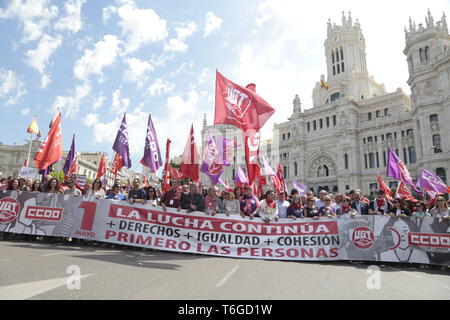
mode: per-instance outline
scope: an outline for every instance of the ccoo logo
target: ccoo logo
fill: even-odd
[[[0,199],[0,222],[4,223],[8,223],[14,220],[15,220],[19,213],[20,209],[20,205],[17,201],[16,199],[7,197],[7,198]]]
[[[364,249],[368,249],[372,247],[375,241],[373,231],[366,227],[358,227],[353,231],[352,240],[352,241],[357,248]]]

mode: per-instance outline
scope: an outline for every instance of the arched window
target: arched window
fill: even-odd
[[[442,152],[441,143],[440,135],[438,134],[434,134],[432,138],[433,141],[434,153],[440,153]]]
[[[420,47],[419,52],[420,62],[423,62],[424,60],[424,56],[422,47],[421,49]]]
[[[341,46],[340,50],[341,60],[344,60],[343,49]]]
[[[440,178],[441,178],[444,183],[447,184],[447,181],[446,172],[445,168],[440,167],[436,169],[436,175]]]
[[[348,169],[349,168],[348,155],[349,154],[344,154],[344,159],[345,169]]]
[[[375,168],[375,157],[374,153],[369,153],[369,167],[372,168],[370,169]]]
[[[333,49],[331,54],[332,58],[332,62],[334,65],[335,62],[334,51]]]
[[[336,115],[333,115],[333,126],[336,126]]]
[[[296,177],[298,174],[298,167],[297,162],[294,162],[294,173]]]
[[[430,123],[437,122],[438,122],[438,116],[437,114],[433,114],[431,115],[430,116]]]
[[[339,62],[340,61],[339,57],[339,53],[337,48],[336,51],[336,61]]]
[[[329,119],[330,121],[329,117],[326,117],[326,126],[329,127],[330,126],[330,122]]]
[[[429,61],[430,59],[429,51],[429,47],[427,46],[426,45],[424,53],[425,57],[425,61]]]
[[[332,102],[339,99],[340,98],[340,94],[341,93],[337,92],[331,95],[331,102]]]

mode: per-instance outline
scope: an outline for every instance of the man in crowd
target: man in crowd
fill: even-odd
[[[204,203],[204,199],[200,192],[199,193],[200,190],[198,184],[194,182],[190,184],[188,193],[183,193],[181,197],[178,209],[179,212],[182,208],[183,209],[187,210],[188,212],[195,211],[203,211],[205,207]]]
[[[82,196],[82,192],[78,189],[76,187],[75,181],[73,178],[69,178],[69,179],[67,182],[68,189],[66,190],[65,190],[64,194],[67,194],[72,195],[77,197]]]
[[[287,201],[286,200],[286,195],[284,191],[280,191],[282,192],[279,192],[276,202],[276,204],[278,208],[278,217],[281,218],[287,218],[287,210],[290,205],[291,204]]]
[[[340,210],[342,206],[342,203],[343,195],[339,193],[338,192],[335,196],[334,202],[331,207],[334,213],[337,213],[339,208]]]
[[[371,201],[369,206],[368,213],[372,215],[381,215],[386,214],[391,210],[393,206],[391,202],[387,199],[386,200],[385,193],[381,190],[380,189],[377,193],[377,198]]]
[[[290,197],[286,200],[291,204],[295,196],[299,195],[299,191],[298,190],[294,188],[294,189],[291,190],[291,192]]]
[[[144,204],[146,203],[147,197],[145,190],[141,187],[141,182],[139,178],[135,178],[133,181],[132,185],[132,189],[129,191],[128,196],[128,200],[130,204],[137,203]]]
[[[319,199],[315,201],[315,206],[319,209],[325,205],[324,199],[328,194],[326,190],[321,190],[319,193]]]
[[[165,192],[161,199],[161,205],[163,210],[166,211],[167,207],[173,208],[177,208],[180,206],[181,194],[181,190],[178,190],[179,185],[179,181],[174,179],[175,180],[171,180],[171,190]]]
[[[354,200],[351,204],[351,207],[357,211],[359,215],[368,215],[369,211],[368,213],[369,205],[365,202],[361,201],[361,193],[355,190],[354,195]]]

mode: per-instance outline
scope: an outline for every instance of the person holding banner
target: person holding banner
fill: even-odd
[[[218,196],[218,188],[215,186],[211,186],[208,190],[208,194],[205,198],[204,200],[205,206],[205,211],[207,215],[215,216],[214,215],[220,210],[221,206],[221,202]]]
[[[386,215],[392,209],[392,205],[390,201],[386,199],[384,191],[380,190],[377,192],[377,196],[376,199],[372,200],[369,205],[369,214],[372,215]]]
[[[205,207],[204,199],[203,195],[198,191],[200,191],[198,183],[194,182],[190,184],[189,189],[189,193],[185,194],[185,193],[182,194],[179,207],[178,206],[178,210],[179,212],[182,208],[183,209],[187,210],[187,212],[198,211],[203,211]]]
[[[180,205],[181,196],[181,192],[177,190],[179,186],[179,181],[174,179],[170,181],[171,187],[170,191],[165,192],[161,199],[161,204],[162,208],[166,213],[167,207],[174,208],[178,208]]]
[[[58,180],[56,178],[52,178],[47,184],[45,187],[44,192],[47,193],[54,193],[61,194],[62,192],[61,188],[60,188]]]
[[[67,181],[68,188],[69,187],[64,193],[65,194],[74,195],[72,196],[78,197],[82,196],[82,192],[77,188],[76,189],[75,180],[71,178]]]
[[[145,192],[146,192],[147,198],[146,204],[152,206],[156,206],[160,205],[160,199],[159,199],[155,188],[151,186],[144,188]]]
[[[313,197],[309,197],[308,199],[307,197],[307,204],[304,209],[304,216],[307,218],[319,219],[320,216],[318,212],[318,208],[315,205],[315,201],[316,201]]]
[[[301,201],[301,197],[297,194],[293,196],[292,200],[292,204],[288,207],[287,212],[287,217],[292,219],[295,220],[297,219],[295,218],[302,218],[303,216],[303,210]]]
[[[141,182],[139,178],[135,178],[134,180],[133,178],[132,188],[128,193],[128,199],[130,203],[130,204],[137,203],[141,204],[145,204],[147,199],[147,195],[145,191],[141,188]]]
[[[100,179],[95,179],[92,184],[92,188],[89,188],[87,192],[86,191],[86,196],[90,197],[94,197],[97,199],[103,199],[106,197],[105,192],[102,187],[102,183]]]
[[[241,198],[243,194],[242,195],[242,191],[241,187],[235,187],[233,192],[234,194],[235,199],[240,201]]]
[[[126,195],[122,192],[121,185],[119,184],[114,184],[111,191],[105,199],[116,200],[126,201]]]
[[[328,195],[323,198],[324,204],[325,205],[320,208],[319,209],[318,213],[320,217],[326,217],[330,218],[336,216],[336,215],[332,209],[331,204],[332,204],[331,199],[332,198]]]
[[[347,196],[343,196],[342,199],[342,204],[340,208],[337,208],[336,213],[338,217],[348,215],[353,218],[354,217],[358,215],[358,212],[350,205],[351,199],[351,198]]]
[[[450,209],[447,204],[446,200],[442,194],[436,196],[435,201],[435,206],[431,211],[430,209],[430,214],[435,218],[441,218],[444,220],[450,220]]]
[[[424,202],[423,202],[420,201],[415,204],[416,210],[412,215],[415,217],[422,218],[427,217],[431,217],[431,214],[427,212],[427,210],[426,206]]]
[[[238,215],[240,212],[240,205],[239,200],[235,199],[234,193],[229,189],[225,189],[224,192],[224,198],[221,205],[221,211],[227,215],[227,216],[234,215]]]
[[[19,180],[17,179],[12,179],[9,184],[7,190],[20,191],[19,186]]]
[[[249,216],[252,220],[254,216],[259,215],[259,216],[265,223],[269,223],[272,221],[278,221],[279,219],[278,212],[278,207],[275,200],[275,192],[271,190],[270,190],[266,192],[266,196],[265,199],[260,202],[258,208]]]
[[[406,201],[403,199],[398,198],[393,201],[393,205],[395,205],[389,211],[389,215],[394,218],[399,217],[404,217],[411,216],[411,213],[407,206]]]
[[[278,198],[276,201],[276,203],[278,207],[278,214],[279,218],[287,218],[288,216],[287,210],[290,205],[291,204],[287,201],[286,200],[286,195],[284,191],[280,191],[278,194]]]
[[[247,216],[251,216],[259,206],[261,204],[260,203],[257,197],[252,194],[252,190],[250,186],[246,186],[244,195],[242,196],[240,200],[240,205],[241,215],[244,219],[246,215]]]

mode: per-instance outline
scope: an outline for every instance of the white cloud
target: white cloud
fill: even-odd
[[[103,78],[102,68],[109,66],[113,64],[116,60],[118,56],[119,50],[119,46],[122,42],[114,35],[105,35],[102,40],[97,42],[94,46],[94,50],[86,49],[84,53],[83,57],[76,61],[74,68],[74,73],[75,77],[81,80],[88,80],[91,74],[98,75]]]
[[[193,91],[188,92],[188,97],[185,101],[181,96],[172,96],[167,99],[167,104],[168,112],[174,120],[181,118],[185,115],[193,113],[196,111],[196,106],[199,101],[199,94],[195,90],[191,90]]]
[[[44,74],[43,74],[41,78],[41,83],[40,88],[42,88],[42,89],[46,88],[51,81],[51,80],[48,75]]]
[[[109,112],[115,115],[118,114],[122,114],[127,110],[130,105],[130,99],[126,98],[122,98],[120,97],[121,93],[121,89],[117,89],[113,92],[112,97],[112,104],[110,108]]]
[[[17,76],[13,71],[0,68],[0,98],[7,99],[6,105],[13,105],[17,103],[23,95],[27,93],[26,89],[24,88],[24,84]]]
[[[104,12],[104,21],[109,19],[112,13],[117,13],[120,19],[118,23],[122,30],[122,36],[126,37],[126,44],[125,49],[127,53],[134,52],[144,45],[154,42],[157,42],[163,40],[167,37],[166,20],[160,18],[154,10],[150,9],[139,9],[133,1],[127,1],[124,5],[118,8],[111,7]]]
[[[142,61],[136,58],[129,58],[124,61],[128,64],[128,69],[125,70],[124,75],[124,81],[127,82],[138,82],[138,87],[142,86],[145,79],[145,73],[154,70],[154,68],[150,63],[146,61]]]
[[[214,31],[220,28],[223,21],[222,19],[218,17],[212,12],[207,12],[206,17],[206,21],[204,31],[204,37],[206,37]]]
[[[103,105],[106,100],[106,97],[105,96],[101,96],[94,100],[94,101],[92,105],[93,110],[97,110],[98,109]]]
[[[62,44],[62,40],[60,36],[53,37],[47,34],[44,34],[41,39],[36,50],[28,50],[25,55],[27,56],[26,63],[37,70],[41,73],[44,73],[45,69],[48,64],[50,57],[58,47]]]
[[[173,90],[175,86],[174,84],[160,78],[159,78],[155,80],[155,82],[149,87],[148,92],[149,92],[151,96],[160,96],[160,95],[169,93]]]
[[[177,34],[177,38],[170,39],[168,43],[165,44],[164,49],[165,51],[178,52],[184,53],[188,49],[188,45],[185,42],[188,38],[194,34],[198,29],[197,25],[193,21],[188,23],[182,23],[175,27],[175,30]]]
[[[58,16],[58,8],[54,5],[50,5],[51,1],[49,0],[11,0],[5,9],[0,9],[0,19],[5,19],[18,18],[23,27],[23,36],[22,41],[25,42],[36,40],[41,37],[44,32],[44,29],[50,26],[51,20]]]
[[[83,124],[89,127],[93,126],[99,122],[98,115],[99,114],[90,113],[85,116],[85,117],[82,121]]]
[[[73,95],[69,96],[58,96],[56,97],[50,110],[48,110],[52,113],[56,112],[59,109],[63,114],[67,118],[72,118],[77,115],[80,109],[80,106],[91,91],[90,83],[86,82],[81,85],[77,86]]]
[[[87,0],[70,0],[65,3],[65,15],[58,20],[54,26],[56,30],[62,31],[67,30],[72,33],[76,33],[82,29],[81,8],[86,1]]]
[[[30,109],[29,108],[25,108],[23,109],[22,109],[20,113],[21,113],[22,116],[26,116],[30,113]]]

